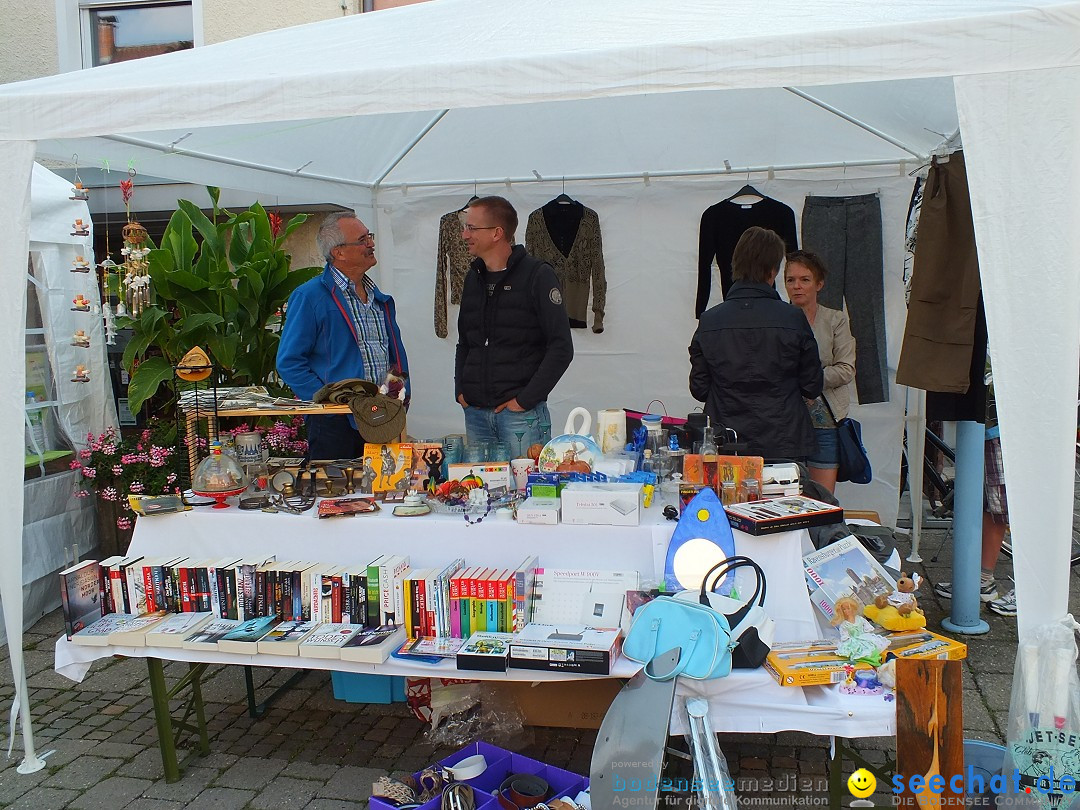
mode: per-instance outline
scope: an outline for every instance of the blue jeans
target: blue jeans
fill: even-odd
[[[816,450],[807,461],[807,466],[819,469],[839,469],[839,453],[838,432],[836,428],[815,428],[814,432],[816,439]]]
[[[355,427],[350,424],[348,415],[336,414],[335,415],[315,416],[310,415],[306,417],[309,447],[308,458],[315,460],[331,460],[357,458],[362,456],[364,451],[364,441]]]
[[[493,408],[483,408],[471,406],[464,409],[466,432],[466,439],[469,444],[500,441],[505,443],[513,457],[523,457],[529,446],[536,443],[545,444],[551,439],[550,424],[550,416],[546,402],[541,402],[531,410],[516,412],[505,408],[496,414]]]

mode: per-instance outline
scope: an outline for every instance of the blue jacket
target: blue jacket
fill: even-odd
[[[346,303],[334,282],[331,269],[328,264],[323,273],[298,287],[290,296],[276,359],[278,373],[299,398],[310,400],[318,389],[326,384],[349,378],[363,378],[367,376],[352,320],[349,316]],[[375,287],[374,300],[382,307],[390,340],[388,355],[390,368],[399,370],[406,377],[406,403],[412,390],[408,378],[408,363],[396,319],[396,308],[393,298]]]

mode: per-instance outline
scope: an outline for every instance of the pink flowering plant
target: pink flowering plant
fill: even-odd
[[[270,426],[257,425],[252,427],[245,423],[227,432],[233,436],[239,434],[253,431],[259,433],[271,456],[288,457],[306,456],[308,449],[308,443],[306,439],[306,427],[303,417],[296,416],[287,421],[277,420]]]
[[[123,436],[111,427],[100,435],[88,434],[86,447],[79,451],[77,458],[71,462],[71,468],[80,470],[81,476],[74,493],[78,497],[86,497],[95,492],[103,500],[116,502],[121,513],[117,520],[117,527],[122,530],[131,529],[135,516],[127,502],[127,494],[145,494],[156,495],[179,492],[175,462],[175,428],[166,423],[153,420],[147,428],[131,436]]]

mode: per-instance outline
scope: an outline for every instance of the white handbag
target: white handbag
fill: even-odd
[[[731,639],[738,644],[732,652],[732,668],[757,668],[763,664],[775,638],[775,621],[765,612],[766,579],[763,571],[755,561],[743,555],[734,555],[710,569],[703,579],[700,591],[684,591],[676,594],[675,599],[699,603],[710,607],[726,616],[731,630]],[[752,568],[756,575],[756,586],[752,597],[745,601],[714,593],[713,590],[723,576],[730,574],[740,568]]]

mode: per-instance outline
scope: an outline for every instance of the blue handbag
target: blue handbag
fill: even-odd
[[[666,681],[681,675],[694,679],[710,679],[728,676],[732,666],[732,651],[736,645],[732,642],[729,625],[725,616],[712,608],[698,603],[681,601],[668,596],[661,596],[641,606],[635,613],[634,619],[623,645],[623,654],[631,660],[645,664],[646,675],[653,680]],[[676,647],[680,649],[679,662],[670,672],[659,674],[652,671],[650,664],[654,658]]]
[[[848,417],[837,420],[826,398],[821,397],[836,425],[839,454],[839,464],[837,472],[837,482],[849,481],[857,484],[869,484],[872,479],[872,470],[869,458],[861,437],[861,423]]]

